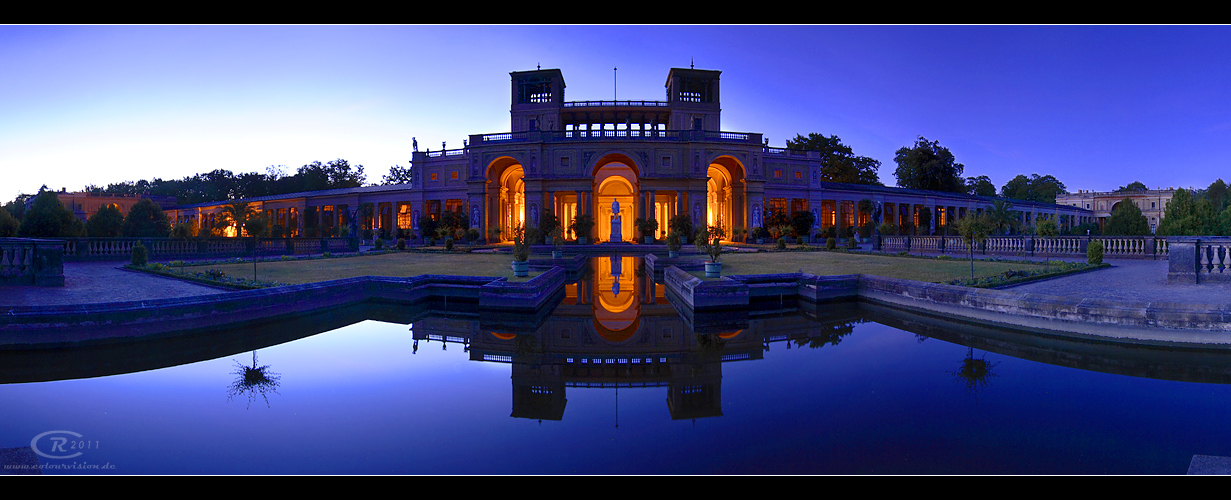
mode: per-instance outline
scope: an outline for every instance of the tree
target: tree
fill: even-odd
[[[249,203],[244,201],[235,200],[225,205],[217,220],[216,229],[223,229],[227,227],[234,226],[236,231],[236,236],[240,236],[244,234],[247,225],[250,220],[256,218],[259,214],[255,207]]]
[[[1115,205],[1111,215],[1105,223],[1104,234],[1109,235],[1129,236],[1142,235],[1149,235],[1150,231],[1147,218],[1142,213],[1135,203],[1131,199],[1126,197]]]
[[[987,217],[988,221],[996,231],[1002,232],[1006,229],[1015,229],[1019,223],[1019,219],[1014,214],[1011,203],[1004,200],[994,200],[991,205],[984,213]]]
[[[1207,187],[1204,197],[1210,201],[1215,212],[1220,213],[1224,211],[1228,206],[1228,188],[1226,183],[1220,178]]]
[[[117,237],[121,236],[124,220],[124,216],[120,211],[118,207],[113,204],[109,204],[102,207],[86,221],[87,236],[92,237]]]
[[[1195,199],[1189,191],[1184,189],[1177,189],[1166,206],[1163,219],[1159,223],[1156,233],[1161,236],[1187,236],[1210,235],[1214,233],[1216,221],[1211,203],[1206,199]]]
[[[131,208],[124,220],[122,234],[126,237],[169,237],[171,225],[160,207],[148,199],[142,199]]]
[[[41,190],[35,199],[29,211],[25,213],[18,228],[17,236],[22,237],[44,238],[71,237],[83,235],[84,231],[78,232],[76,225],[81,225],[80,221],[60,202],[55,192],[48,190]]]
[[[8,210],[0,209],[0,237],[12,237],[16,235],[20,222],[16,218],[12,216]]]
[[[966,185],[962,176],[964,165],[956,162],[953,154],[946,148],[942,147],[935,141],[928,141],[920,135],[912,148],[902,147],[895,154],[897,186],[904,188],[962,193],[966,192]]]
[[[992,197],[996,196],[996,188],[987,175],[983,175],[976,177],[966,177],[966,189],[968,194],[979,196],[987,196]]]
[[[387,175],[383,176],[381,184],[384,185],[407,184],[412,182],[413,177],[410,167],[401,167],[397,165],[391,166]]]
[[[996,227],[986,214],[981,214],[966,217],[960,220],[957,225],[957,231],[962,237],[964,242],[968,248],[970,258],[971,272],[971,279],[974,280],[974,263],[973,250],[975,246],[981,244],[990,235],[992,230]]]
[[[1054,204],[1057,194],[1067,193],[1064,184],[1051,175],[1041,176],[1034,174],[1029,177],[1019,174],[1004,185],[1001,190],[1001,196],[1005,198],[1048,203]]]
[[[786,141],[787,148],[797,150],[803,150],[820,152],[822,156],[822,165],[820,171],[821,181],[844,183],[876,185],[882,185],[879,180],[877,172],[880,166],[879,161],[869,157],[855,156],[849,146],[842,144],[837,136],[825,136],[821,134],[811,133],[806,137],[797,134],[796,138]]]
[[[1138,181],[1134,181],[1126,186],[1122,186],[1118,188],[1115,192],[1119,193],[1128,192],[1132,192],[1147,191],[1148,187],[1142,183]]]

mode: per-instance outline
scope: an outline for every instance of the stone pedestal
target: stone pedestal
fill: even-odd
[[[609,240],[610,242],[617,243],[622,242],[621,220],[618,218],[612,220],[611,225],[611,232]]]

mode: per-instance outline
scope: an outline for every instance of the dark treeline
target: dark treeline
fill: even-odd
[[[164,180],[158,178],[109,184],[106,188],[93,185],[87,186],[84,191],[96,194],[175,196],[179,205],[284,194],[297,192],[362,186],[366,180],[363,165],[350,165],[345,159],[339,159],[323,164],[318,161],[299,167],[293,175],[288,175],[281,166],[268,168],[265,173],[250,172],[237,175],[228,170],[221,169],[176,180]]]

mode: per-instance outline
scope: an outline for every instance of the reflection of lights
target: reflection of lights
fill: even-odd
[[[491,332],[492,335],[497,338],[503,340],[510,340],[514,339],[518,335],[514,334],[501,333],[495,332]]]

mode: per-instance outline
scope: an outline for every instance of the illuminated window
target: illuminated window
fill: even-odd
[[[782,177],[782,170],[778,169],[774,169],[774,175],[773,175],[775,179],[781,179]]]
[[[799,180],[802,179],[802,172],[800,171],[795,171],[795,179]]]
[[[437,173],[434,173],[434,172],[430,174],[430,180],[432,181],[436,181],[437,179]]]
[[[450,176],[451,179],[453,180],[457,180],[458,178],[458,171],[451,171]]]

